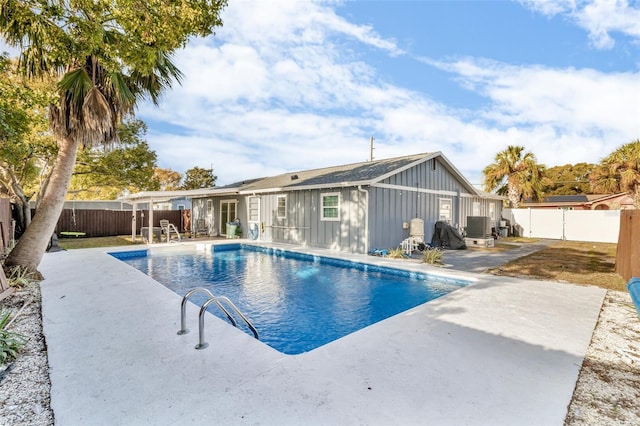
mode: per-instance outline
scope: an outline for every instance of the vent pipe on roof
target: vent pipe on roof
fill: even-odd
[[[296,180],[298,179],[298,175],[296,174],[295,174],[291,176],[291,180]]]
[[[372,135],[370,138],[370,144],[369,157],[369,161],[373,161],[374,157],[373,156],[373,148],[374,150],[373,143],[374,139]]]

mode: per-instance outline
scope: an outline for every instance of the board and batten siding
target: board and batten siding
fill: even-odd
[[[294,191],[261,196],[261,219],[265,224],[264,240],[350,252],[366,252],[365,221],[365,196],[355,188],[341,188],[337,189]],[[338,221],[321,220],[321,214],[322,194],[338,193],[340,201],[339,207],[340,217]],[[277,218],[277,196],[286,196],[286,218]]]
[[[432,159],[389,177],[369,189],[369,249],[397,248],[404,238],[409,237],[409,229],[402,225],[414,218],[421,218],[424,222],[424,241],[431,241],[435,224],[439,219],[440,199],[451,200],[451,224],[457,228],[465,228],[467,216],[477,215],[488,216],[493,209],[495,222],[500,221],[502,201],[478,197],[470,193],[458,179],[444,167],[438,159]]]

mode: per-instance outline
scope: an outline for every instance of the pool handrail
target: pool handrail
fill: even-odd
[[[227,312],[220,302],[223,301],[245,322],[254,335],[254,336],[258,341],[259,339],[258,331],[248,319],[236,306],[230,299],[224,296],[213,296],[201,306],[199,316],[199,343],[195,347],[195,349],[203,349],[209,346],[205,341],[204,336],[204,315],[208,306],[212,303],[214,303],[225,312]]]
[[[200,287],[196,287],[186,293],[181,302],[181,328],[176,334],[181,335],[189,333],[189,329],[186,328],[186,304],[188,300],[193,294],[200,293],[204,293],[209,296],[209,300],[215,297],[211,291],[205,288]],[[224,307],[218,302],[217,304],[223,313],[225,313],[232,325],[237,327],[237,324],[235,320]]]

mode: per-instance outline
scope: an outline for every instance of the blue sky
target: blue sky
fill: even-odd
[[[481,171],[507,145],[521,145],[536,155],[538,161],[548,166],[581,162],[597,162],[621,145],[640,138],[640,2],[607,0],[493,1],[343,1],[231,0],[223,13],[224,24],[213,37],[194,40],[173,59],[186,76],[183,83],[165,94],[159,107],[141,105],[137,114],[150,125],[147,140],[157,153],[160,166],[182,172],[194,166],[213,167],[220,185],[244,179],[367,160],[370,136],[375,137],[375,159],[440,150],[473,184],[481,184]]]

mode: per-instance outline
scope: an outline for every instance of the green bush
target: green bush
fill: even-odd
[[[443,251],[438,248],[427,248],[423,254],[423,262],[429,264],[437,265],[441,265],[442,261]]]
[[[391,247],[388,251],[387,257],[397,259],[406,257],[405,256],[404,251],[400,248],[392,249]]]
[[[0,313],[0,366],[16,357],[21,347],[26,343],[26,339],[20,334],[11,332],[6,329],[9,320],[10,312]]]

